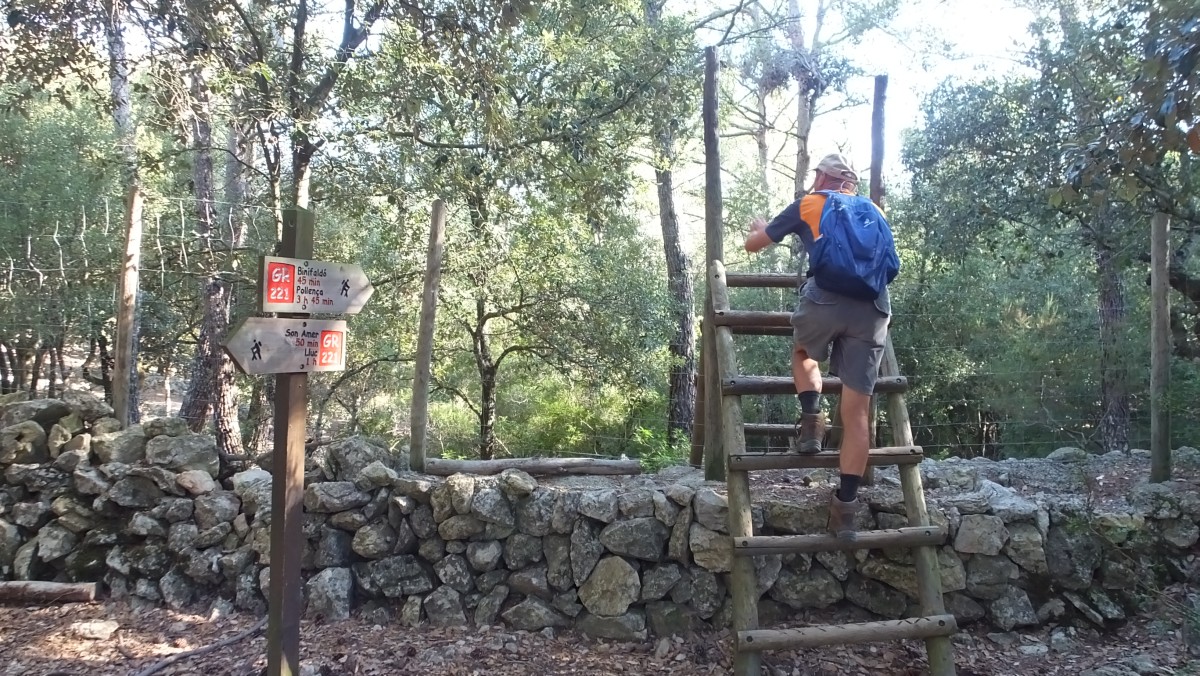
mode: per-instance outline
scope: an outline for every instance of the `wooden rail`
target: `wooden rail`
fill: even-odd
[[[636,460],[612,460],[585,458],[515,458],[495,460],[468,460],[426,459],[425,472],[433,475],[446,476],[458,473],[482,475],[494,475],[509,469],[518,469],[533,475],[634,475],[642,473],[641,463]]]

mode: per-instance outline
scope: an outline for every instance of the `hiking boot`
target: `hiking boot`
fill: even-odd
[[[821,452],[823,439],[825,434],[825,419],[822,413],[811,414],[802,413],[797,423],[798,435],[797,452],[804,455],[816,454]]]
[[[857,541],[856,518],[860,503],[857,499],[848,502],[844,502],[838,498],[836,490],[831,495],[829,511],[828,530],[840,540],[851,542]]]

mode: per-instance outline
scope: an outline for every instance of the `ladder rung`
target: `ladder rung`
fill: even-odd
[[[831,534],[738,537],[733,539],[735,556],[752,556],[791,553],[812,553],[824,551],[913,547],[944,544],[947,532],[936,526],[896,528],[895,529],[864,531],[858,532],[856,541],[851,542],[840,539]]]
[[[737,377],[722,379],[722,395],[771,395],[796,394],[794,381],[791,377],[777,376],[735,376]],[[876,382],[874,393],[902,393],[908,390],[908,379],[902,375],[893,377],[880,377]],[[842,387],[841,379],[834,377],[823,378],[822,394],[839,394]]]
[[[957,632],[957,622],[952,614],[897,620],[837,625],[816,626],[799,629],[771,630],[753,630],[737,632],[736,650],[740,652],[758,652],[762,651],[821,647],[826,645],[871,643],[907,639],[924,639],[942,636],[949,636]]]
[[[714,314],[714,324],[718,326],[741,327],[786,327],[791,328],[790,318],[792,313],[788,312],[768,311],[724,310],[717,310]]]
[[[782,452],[729,454],[729,470],[740,471],[804,468],[835,468],[839,466],[839,453],[835,451],[826,451],[810,455]],[[874,448],[869,451],[868,464],[872,466],[918,464],[923,460],[923,449],[918,446]]]
[[[741,335],[787,336],[793,336],[793,328],[790,326],[737,326],[729,327],[734,334]]]
[[[793,424],[759,423],[745,423],[743,427],[745,435],[750,436],[798,436],[798,431],[797,426]]]
[[[732,287],[781,288],[797,288],[804,277],[794,273],[736,273],[726,272],[726,286]]]

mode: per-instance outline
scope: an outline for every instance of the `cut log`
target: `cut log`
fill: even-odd
[[[63,583],[43,581],[9,581],[0,583],[0,602],[29,603],[48,603],[95,602],[98,594],[98,583]]]
[[[496,460],[463,460],[427,459],[425,472],[434,475],[447,476],[458,473],[482,475],[495,475],[507,469],[518,469],[533,475],[633,475],[640,474],[642,470],[640,462],[636,460],[610,460],[586,458],[515,458]]]
[[[946,538],[946,531],[938,527],[929,526],[858,532],[855,541],[842,540],[831,534],[733,537],[735,556],[751,556],[792,553],[812,553],[824,551],[900,548],[943,544]]]
[[[907,639],[919,639],[952,635],[958,630],[954,615],[940,615],[910,619],[839,625],[815,626],[803,629],[783,630],[758,630],[737,632],[737,651],[757,651],[811,648],[832,645],[871,643]]]

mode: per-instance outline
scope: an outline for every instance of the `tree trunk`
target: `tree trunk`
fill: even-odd
[[[1121,269],[1113,250],[1097,242],[1094,256],[1097,268],[1101,383],[1101,413],[1099,427],[1101,443],[1104,451],[1129,451],[1130,406],[1127,362],[1122,344],[1122,337],[1126,330],[1127,310],[1125,290],[1121,277]]]
[[[7,394],[13,391],[10,379],[11,373],[9,366],[9,357],[10,351],[5,342],[0,339],[0,395]]]
[[[669,346],[672,358],[669,379],[669,402],[667,426],[668,441],[673,444],[690,439],[696,399],[695,317],[693,292],[688,259],[680,240],[679,225],[673,197],[673,175],[670,169],[656,170],[661,229],[662,229],[668,286],[673,303],[674,327]],[[673,157],[673,143],[669,136],[665,136],[659,141],[668,165]]]
[[[125,226],[125,246],[122,269],[118,284],[117,333],[112,398],[116,416],[124,425],[137,421],[137,348],[139,280],[141,254],[143,197],[136,153],[136,128],[133,115],[128,62],[123,32],[123,16],[126,8],[121,0],[107,0],[104,4],[104,28],[109,51],[110,92],[112,100],[112,113],[122,158],[122,176],[126,197]]]
[[[496,371],[493,367],[481,371],[481,396],[479,420],[480,424],[479,443],[479,454],[481,460],[490,460],[494,458],[495,446],[496,384]]]
[[[46,350],[44,343],[36,349],[35,354],[30,372],[29,391],[29,395],[31,399],[37,399],[38,387],[41,377],[42,366],[44,365],[47,350]]]

